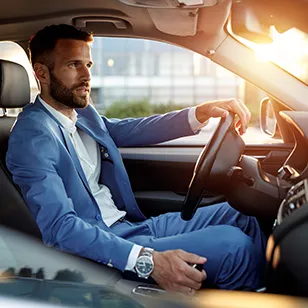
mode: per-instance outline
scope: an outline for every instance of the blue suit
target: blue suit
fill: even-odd
[[[114,266],[120,270],[124,270],[133,243],[121,239],[113,235],[101,219],[98,206],[90,190],[80,163],[68,134],[60,124],[37,99],[34,104],[27,105],[20,114],[10,136],[7,157],[7,166],[13,175],[14,182],[20,187],[25,200],[41,231],[44,242],[48,245],[55,246],[62,250],[78,254],[85,257],[107,263],[111,260]],[[101,148],[107,148],[111,159],[106,160],[102,157],[102,169],[100,182],[109,187],[116,205],[119,209],[127,211],[127,218],[132,221],[140,221],[146,219],[137,206],[123,162],[117,147],[136,146],[152,144],[179,137],[193,134],[187,120],[188,108],[181,111],[146,118],[119,120],[109,120],[105,117],[101,117],[90,104],[87,108],[78,110],[77,126],[86,132],[98,142]]]
[[[188,122],[188,109],[166,114],[135,119],[111,120],[100,116],[94,108],[90,105],[84,109],[76,110],[78,114],[77,126],[97,141],[102,151],[102,160],[100,182],[109,187],[116,205],[119,209],[127,212],[126,222],[111,229],[104,224],[98,205],[91,192],[77,155],[68,134],[60,124],[37,99],[35,103],[27,105],[19,115],[10,137],[7,158],[7,167],[12,173],[14,182],[20,187],[24,198],[41,231],[45,244],[69,252],[107,264],[112,263],[114,267],[124,271],[128,257],[134,242],[160,250],[179,248],[194,252],[191,246],[181,245],[181,237],[176,247],[169,245],[168,241],[153,243],[153,237],[159,237],[157,228],[161,228],[165,218],[170,217],[169,223],[176,222],[170,229],[170,234],[161,234],[161,237],[175,235],[177,227],[185,233],[185,221],[179,224],[180,218],[173,214],[160,219],[146,220],[136,203],[124,165],[117,147],[149,145],[193,134]],[[251,242],[256,242],[259,247],[256,252],[251,253],[252,259],[242,254],[242,258],[252,262],[255,270],[259,266],[265,244],[256,222],[245,222],[246,231],[242,227],[237,225],[236,215],[241,215],[226,204],[218,207],[229,213],[228,220],[221,221],[222,226],[226,224],[242,229],[245,236],[252,231]],[[203,219],[204,223],[198,227],[203,229],[217,222]],[[199,212],[195,221],[202,220],[203,215]],[[103,155],[107,148],[109,155],[107,160]],[[219,251],[225,248],[216,245]],[[213,277],[218,274],[213,271]],[[228,228],[227,233],[232,234]],[[243,270],[248,271],[244,265]],[[231,235],[236,238],[241,236]],[[212,277],[214,282],[219,283]]]

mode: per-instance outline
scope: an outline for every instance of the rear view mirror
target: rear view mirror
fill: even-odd
[[[261,129],[265,134],[266,134],[272,137],[278,137],[279,133],[277,122],[275,115],[275,112],[272,104],[269,98],[266,98],[261,101],[260,121]]]

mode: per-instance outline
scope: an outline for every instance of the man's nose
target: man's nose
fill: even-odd
[[[90,81],[91,79],[91,74],[90,69],[86,66],[84,66],[82,72],[82,78],[83,80]]]

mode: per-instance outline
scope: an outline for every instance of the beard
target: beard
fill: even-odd
[[[58,102],[68,107],[73,108],[84,108],[88,106],[89,102],[89,93],[82,95],[76,95],[73,91],[78,88],[81,87],[86,86],[84,87],[89,87],[89,83],[87,82],[82,82],[78,84],[75,84],[69,88],[67,87],[50,71],[50,96]]]

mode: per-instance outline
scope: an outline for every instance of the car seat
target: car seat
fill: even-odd
[[[18,187],[13,182],[10,172],[6,169],[5,158],[8,146],[8,141],[12,127],[16,120],[16,116],[9,116],[7,111],[11,108],[21,108],[30,103],[30,84],[28,75],[24,67],[16,63],[4,60],[0,60],[0,109],[1,107],[3,112],[0,118],[0,224],[1,224],[35,237],[41,239],[41,234],[37,225],[30,213]]]

